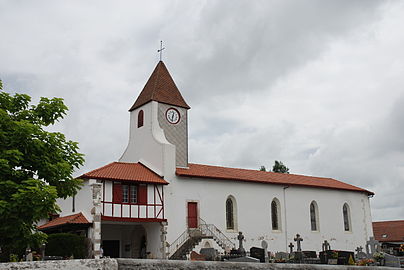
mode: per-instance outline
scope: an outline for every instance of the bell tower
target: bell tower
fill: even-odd
[[[146,145],[149,139],[145,136],[150,136],[156,140],[161,144],[169,144],[175,147],[175,167],[188,167],[188,120],[187,115],[189,107],[182,96],[163,61],[159,61],[143,89],[133,105],[129,110],[131,115],[130,136],[128,147],[120,160],[127,162],[140,162],[144,159],[148,162],[155,163],[151,155],[165,155],[167,151],[161,150],[162,154],[151,145],[147,149]],[[166,157],[160,162],[156,163],[163,163],[157,167],[164,166]]]

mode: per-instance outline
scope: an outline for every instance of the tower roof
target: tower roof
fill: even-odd
[[[190,110],[190,108],[183,98],[174,81],[168,71],[165,64],[160,60],[147,82],[142,91],[133,105],[128,111],[132,111],[141,106],[151,101],[155,101],[185,108]]]

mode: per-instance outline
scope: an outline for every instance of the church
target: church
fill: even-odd
[[[247,251],[252,247],[263,247],[272,252],[288,252],[290,243],[295,243],[294,239],[297,233],[303,238],[302,246],[304,250],[321,251],[323,240],[329,241],[332,249],[353,251],[357,247],[366,245],[366,241],[373,235],[371,213],[369,200],[374,194],[370,191],[330,178],[278,173],[247,169],[233,168],[191,163],[188,159],[188,112],[190,107],[184,99],[164,63],[160,60],[130,110],[130,131],[128,145],[120,159],[88,172],[80,176],[84,183],[82,189],[73,197],[57,200],[62,211],[60,215],[37,228],[45,232],[75,231],[91,239],[93,257],[98,258],[102,255],[113,257],[140,258],[183,259],[193,250],[199,252],[201,247],[209,247],[225,253],[238,246],[239,231],[244,235],[243,246]]]

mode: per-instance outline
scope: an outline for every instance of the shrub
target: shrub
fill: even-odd
[[[69,233],[57,233],[48,235],[48,241],[46,247],[46,252],[45,250],[47,256],[55,256],[70,257],[72,256],[77,259],[85,258],[87,255],[87,250],[86,246],[85,237]]]

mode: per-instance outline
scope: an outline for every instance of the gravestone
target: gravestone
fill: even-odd
[[[330,250],[331,249],[330,245],[327,240],[324,240],[323,244],[322,245],[322,251]]]
[[[301,243],[303,240],[304,239],[300,237],[300,234],[296,234],[296,237],[294,239],[295,242],[297,242],[297,252],[301,252],[302,251],[301,247]]]
[[[254,258],[256,258],[260,260],[260,262],[265,262],[265,250],[261,248],[256,247],[252,247],[251,249],[250,247],[250,256]]]
[[[292,254],[293,252],[293,248],[294,246],[292,242],[290,242],[289,246],[288,244],[289,249],[289,253]]]
[[[289,258],[289,254],[285,252],[276,252],[275,255],[275,260],[285,260],[285,261]]]
[[[300,234],[296,234],[296,237],[294,239],[295,242],[297,242],[297,252],[295,252],[295,261],[300,262],[301,262],[303,258],[302,254],[301,243],[303,240],[304,239],[300,237]]]
[[[212,248],[201,248],[200,253],[202,255],[205,257],[205,260],[210,261],[215,261],[217,259],[218,255],[218,253],[216,249]]]
[[[366,243],[366,252],[368,256],[368,257],[373,256],[374,253],[379,252],[381,251],[381,247],[380,242],[374,239],[374,237],[370,237],[368,241]]]
[[[317,258],[317,254],[316,251],[302,251],[304,259],[305,258]]]
[[[248,256],[242,256],[244,257],[233,258],[229,259],[229,261],[234,262],[252,262],[259,263],[260,261],[261,260]]]
[[[242,233],[243,232],[239,232],[239,234],[237,238],[239,241],[239,246],[238,250],[240,255],[245,256],[246,254],[245,249],[243,247],[243,243],[244,237]]]
[[[33,255],[30,247],[27,247],[25,251],[25,261],[33,261]]]
[[[340,265],[348,265],[349,259],[351,255],[353,260],[354,258],[355,260],[354,254],[355,253],[350,251],[334,250],[326,250],[328,251],[324,251],[320,252],[320,257],[321,263],[326,264],[327,264],[329,259],[333,259],[332,257],[333,253],[337,253],[338,255],[337,264]]]
[[[354,252],[348,251],[337,251],[338,253],[338,265],[348,265],[349,263],[349,259],[351,256],[353,260],[354,258]]]
[[[358,247],[354,250],[358,253],[355,254],[355,258],[358,260],[366,259],[367,258],[367,254],[362,251],[363,249],[363,247],[361,246]]]
[[[45,255],[45,251],[46,245],[47,244],[43,243],[40,248],[41,254],[41,260],[44,261]]]
[[[234,249],[234,248],[230,250],[230,255],[233,256],[241,256],[238,249]]]
[[[264,240],[261,241],[261,246],[264,250],[265,257],[266,257],[265,261],[267,261],[268,253],[267,248],[268,250],[268,243]]]

